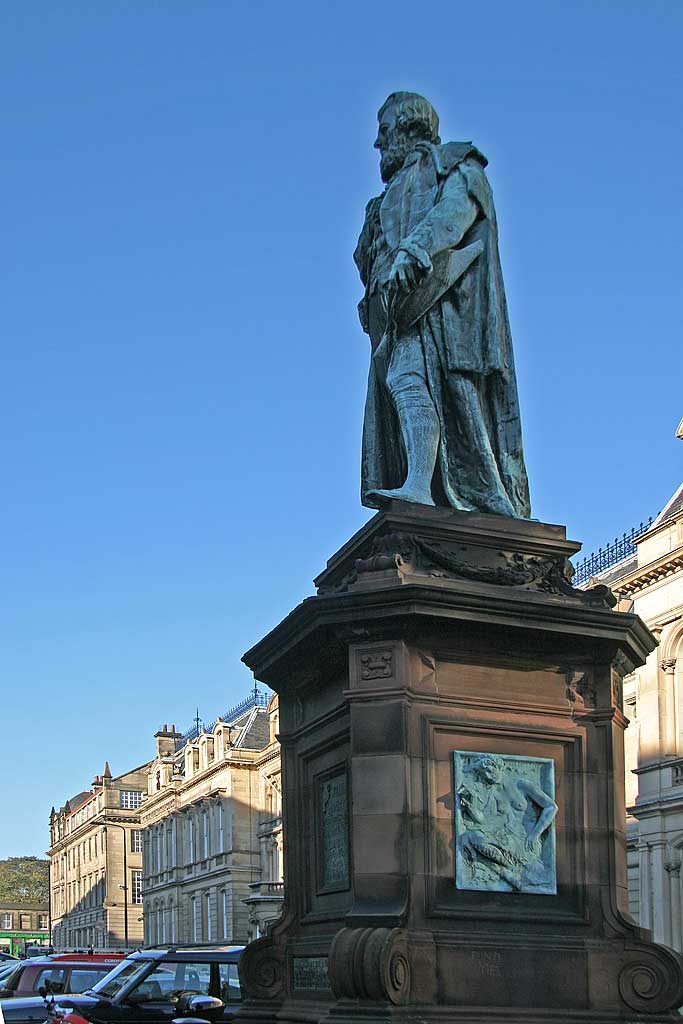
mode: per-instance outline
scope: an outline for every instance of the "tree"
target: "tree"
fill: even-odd
[[[47,903],[49,898],[49,861],[32,856],[30,857],[13,857],[0,861],[0,901],[9,902],[38,903]]]

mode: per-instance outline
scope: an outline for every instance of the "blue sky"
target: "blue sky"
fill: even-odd
[[[239,656],[307,594],[325,561],[371,514],[358,504],[359,449],[369,345],[355,318],[360,289],[351,257],[367,199],[381,190],[373,139],[376,109],[394,88],[424,92],[440,111],[443,139],[473,139],[490,161],[517,367],[534,516],[566,525],[587,551],[660,509],[683,477],[683,447],[672,436],[681,415],[680,277],[683,228],[680,44],[683,10],[679,2],[533,2],[346,4],[127,0],[49,4],[14,0],[0,13],[3,149],[1,456],[5,489],[1,510],[0,670],[3,723],[0,856],[44,851],[48,810],[89,784],[107,758],[115,775],[152,757],[154,732],[164,720],[188,726],[197,705],[207,720],[241,698],[252,684]]]

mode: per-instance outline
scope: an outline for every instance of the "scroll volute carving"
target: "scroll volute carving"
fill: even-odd
[[[403,1005],[410,1000],[411,975],[406,936],[402,929],[376,928],[343,928],[336,934],[330,950],[328,969],[333,992],[337,999],[366,999]]]
[[[241,956],[238,967],[240,985],[247,998],[270,1000],[280,998],[285,994],[285,964],[283,952],[273,943],[271,936],[267,936],[247,944]]]
[[[625,1003],[633,1010],[651,1014],[673,1011],[683,1003],[683,959],[673,951],[661,946],[651,947],[638,947],[626,950],[626,962],[621,970],[618,983],[620,995]]]

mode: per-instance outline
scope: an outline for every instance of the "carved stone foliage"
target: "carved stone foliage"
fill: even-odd
[[[502,755],[465,751],[454,751],[455,785],[456,883],[457,889],[502,892],[556,893],[555,839],[553,822],[557,811],[554,795],[554,764],[552,759],[528,756]]]
[[[621,674],[612,668],[611,675],[611,690],[612,702],[614,706],[621,710],[623,709],[623,679]]]
[[[402,929],[376,928],[344,928],[336,933],[330,951],[328,969],[334,995],[340,999],[366,999],[391,1002],[395,1005],[402,1005],[408,1002],[410,994],[411,974],[406,935]]]
[[[388,532],[374,538],[370,551],[365,557],[357,559],[353,569],[336,584],[326,589],[341,592],[366,579],[372,574],[391,572],[399,576],[413,575],[447,579],[461,579],[507,587],[515,587],[574,597],[586,604],[613,608],[617,600],[607,586],[600,585],[585,591],[574,588],[571,584],[573,569],[569,560],[561,556],[540,556],[516,552],[496,551],[472,552],[460,545],[431,542],[420,536],[409,533]]]
[[[567,699],[578,709],[592,709],[596,707],[596,692],[589,675],[586,671],[578,670],[574,670],[570,668],[566,670],[567,687],[566,692]]]

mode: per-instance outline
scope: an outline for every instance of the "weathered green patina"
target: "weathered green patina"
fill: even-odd
[[[554,819],[558,809],[555,802],[554,765],[552,759],[529,756],[491,754],[455,750],[454,755],[456,849],[456,885],[458,889],[549,894],[557,893]]]
[[[371,338],[372,352],[363,436],[362,502],[377,508],[390,499],[526,518],[530,516],[528,484],[523,455],[520,419],[510,330],[498,250],[496,219],[491,190],[483,170],[487,161],[470,142],[439,143],[437,114],[426,99],[413,93],[392,93],[378,113],[379,129],[375,145],[380,150],[384,193],[370,201],[354,258],[366,291],[359,307],[362,326]]]

